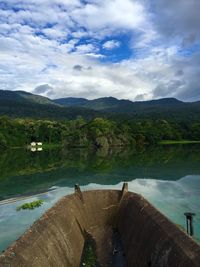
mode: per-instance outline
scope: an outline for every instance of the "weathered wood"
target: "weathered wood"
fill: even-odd
[[[81,192],[80,188],[76,188],[76,193],[63,198],[50,209],[17,241],[0,256],[0,267],[9,267],[79,267],[85,240],[86,233],[90,234],[96,243],[97,259],[100,266],[105,267],[112,266],[113,249],[112,236],[113,227],[118,230],[122,243],[128,267],[179,267],[200,267],[200,247],[196,242],[169,220],[140,195],[133,193],[127,192],[127,185],[125,185],[123,190],[101,190]]]

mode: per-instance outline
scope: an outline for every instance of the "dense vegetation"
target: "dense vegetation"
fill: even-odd
[[[39,141],[45,144],[59,144],[66,147],[97,147],[130,146],[140,146],[158,143],[163,140],[182,140],[186,139],[191,140],[200,140],[200,122],[195,122],[187,123],[181,122],[177,123],[164,120],[141,120],[143,121],[131,120],[124,121],[116,120],[110,120],[103,118],[96,118],[88,121],[80,117],[75,120],[61,121],[40,120],[26,119],[11,119],[5,116],[0,118],[0,148],[13,147],[23,147],[29,144],[33,141]]]
[[[134,102],[127,100],[119,100],[111,97],[92,100],[73,98],[67,98],[54,101],[50,99],[40,96],[21,91],[6,91],[0,90],[0,122],[0,148],[13,147],[20,147],[28,145],[33,141],[40,141],[47,145],[58,144],[68,147],[95,147],[132,146],[142,146],[148,144],[154,144],[164,140],[200,140],[200,102],[190,103],[185,103],[172,98],[141,102]]]

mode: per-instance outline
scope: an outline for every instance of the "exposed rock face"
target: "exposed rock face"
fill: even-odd
[[[112,266],[113,246],[112,239],[113,227],[118,229],[124,249],[126,259],[128,267],[136,266],[139,267],[177,267],[175,266],[187,267],[200,266],[200,247],[188,236],[139,195],[127,192],[126,185],[123,191],[111,190],[102,190],[82,192],[76,186],[76,193],[72,195],[62,198],[54,207],[49,210],[15,243],[0,257],[0,266],[25,267],[65,267],[79,267],[86,234],[90,234],[93,238],[96,244],[97,259],[100,266],[105,267]]]

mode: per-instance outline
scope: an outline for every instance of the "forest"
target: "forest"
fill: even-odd
[[[99,117],[89,120],[79,117],[73,120],[58,121],[50,120],[22,119],[21,118],[15,119],[5,116],[1,116],[0,119],[0,148],[25,147],[34,141],[38,142],[42,142],[46,145],[58,144],[64,147],[94,147],[98,148],[103,147],[126,146],[136,146],[153,145],[165,140],[200,140],[200,122],[177,122],[157,119],[159,120],[132,120],[108,119]]]

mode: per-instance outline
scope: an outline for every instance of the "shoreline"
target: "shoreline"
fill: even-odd
[[[164,145],[174,145],[181,144],[179,145],[184,144],[200,144],[200,141],[188,140],[164,140],[162,141],[161,141],[157,144]]]

